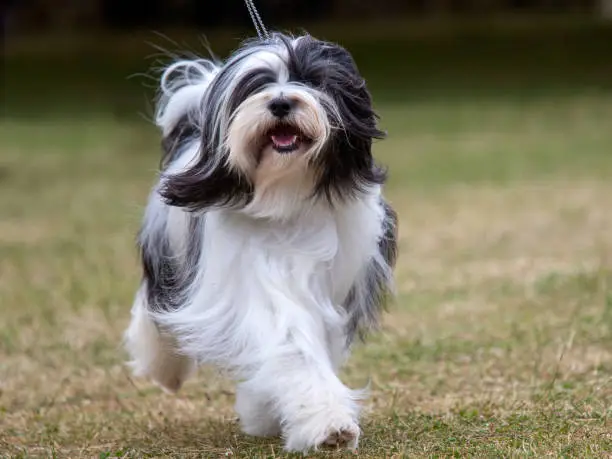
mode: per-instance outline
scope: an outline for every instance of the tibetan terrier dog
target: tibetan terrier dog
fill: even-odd
[[[125,341],[135,375],[149,377],[167,391],[176,392],[199,364],[213,364],[229,373],[237,382],[236,410],[244,433],[258,436],[282,435],[287,451],[304,451],[324,445],[357,446],[360,391],[349,390],[337,375],[355,339],[375,326],[387,294],[392,290],[392,271],[396,257],[396,214],[381,195],[386,173],[372,159],[372,139],[383,138],[368,90],[350,54],[340,46],[308,36],[292,37],[274,33],[270,38],[247,42],[224,63],[204,59],[182,60],[170,65],[162,75],[156,121],[162,132],[163,155],[159,180],[150,195],[139,237],[144,277],[135,299]]]

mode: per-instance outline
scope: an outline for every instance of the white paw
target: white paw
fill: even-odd
[[[305,452],[311,449],[317,449],[322,446],[326,446],[356,450],[360,433],[360,428],[356,421],[349,414],[322,412],[300,423],[294,423],[286,428],[285,435],[285,449],[289,451],[296,451]]]
[[[334,446],[338,448],[345,448],[353,450],[356,450],[358,445],[358,439],[360,434],[360,430],[357,424],[355,424],[338,429],[333,429],[323,443],[327,446]]]

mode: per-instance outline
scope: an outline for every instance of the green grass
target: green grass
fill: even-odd
[[[358,457],[510,457],[519,456],[608,457],[612,448],[612,195],[612,78],[610,29],[564,25],[537,40],[532,27],[487,36],[484,30],[462,31],[456,41],[441,33],[423,37],[384,37],[381,55],[369,41],[352,38],[356,55],[370,81],[389,139],[376,145],[376,156],[391,169],[387,194],[400,214],[400,260],[396,271],[398,295],[385,319],[383,330],[357,349],[342,375],[352,388],[371,384]],[[112,61],[112,53],[97,67],[71,57],[41,58],[21,51],[7,57],[7,114],[0,123],[0,457],[116,457],[283,457],[280,441],[252,439],[240,433],[232,413],[233,387],[213,371],[206,368],[175,397],[164,394],[147,382],[130,378],[119,342],[139,276],[134,237],[158,161],[159,137],[136,113],[145,110],[145,91],[138,82],[122,78],[144,65],[138,50]],[[311,457],[354,457],[348,452],[322,452]],[[47,80],[32,73],[41,67],[50,72]],[[63,70],[50,62],[64,62]]]

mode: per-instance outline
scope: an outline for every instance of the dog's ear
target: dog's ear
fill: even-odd
[[[211,126],[205,124],[201,130],[192,123],[193,117],[184,116],[176,125],[162,140],[165,166],[170,162],[179,158],[181,154],[194,155],[187,150],[198,148],[194,159],[186,168],[176,171],[166,168],[167,172],[162,174],[160,194],[168,205],[186,208],[191,211],[198,211],[213,207],[228,207],[247,203],[251,199],[253,192],[252,185],[246,176],[228,166],[219,141]]]
[[[186,208],[190,211],[204,210],[208,208],[230,207],[247,204],[252,198],[253,188],[247,178],[228,168],[225,163],[213,164],[208,153],[205,151],[200,154],[200,160],[187,170],[174,174],[169,174],[164,177],[160,193],[163,198],[168,205]]]
[[[385,168],[379,166],[374,159],[372,153],[372,139],[348,128],[335,133],[328,143],[326,150],[316,159],[319,176],[316,186],[316,193],[325,195],[329,202],[333,204],[334,198],[350,198],[367,190],[370,186],[383,184],[388,176]]]
[[[304,67],[302,71],[323,92],[332,98],[335,106],[332,110],[328,110],[330,118],[337,128],[328,146],[328,151],[319,158],[320,179],[317,188],[318,192],[323,192],[330,199],[334,196],[341,197],[354,194],[373,184],[382,184],[386,179],[386,171],[376,165],[372,155],[372,139],[382,139],[386,134],[377,127],[378,117],[373,107],[371,94],[350,53],[339,45],[314,40],[308,45],[317,50],[318,57],[314,59],[309,67]]]
[[[161,129],[163,137],[162,142],[163,155],[161,162],[162,175],[160,181],[159,193],[168,205],[181,207],[191,210],[200,210],[215,206],[225,206],[248,200],[251,193],[251,184],[236,171],[230,170],[226,164],[221,130],[214,123],[225,113],[218,113],[224,109],[223,96],[226,83],[219,75],[221,71],[220,64],[208,60],[199,59],[195,60],[180,60],[168,67],[161,77],[161,90],[156,109],[156,123]]]
[[[387,135],[377,127],[378,116],[373,107],[372,99],[365,80],[360,73],[352,56],[345,48],[334,44],[328,44],[325,48],[328,60],[333,63],[326,72],[325,89],[334,99],[346,131],[357,137],[370,140],[383,138]]]
[[[331,97],[335,102],[337,110],[333,115],[340,115],[343,120],[335,120],[341,122],[347,130],[360,137],[369,139],[385,137],[385,133],[377,128],[377,116],[372,105],[372,99],[365,80],[360,73],[352,56],[346,49],[337,44],[318,40],[310,36],[306,36],[299,40],[294,49],[288,44],[290,78],[307,84]]]
[[[165,155],[161,165],[167,170],[162,175],[160,194],[167,204],[172,206],[183,207],[191,211],[203,210],[212,207],[225,207],[243,204],[249,201],[253,193],[253,189],[248,179],[237,171],[230,169],[224,159],[223,148],[211,123],[206,123],[200,128],[193,122],[196,117],[186,115],[179,119],[174,127],[162,140],[162,147]],[[183,169],[177,171],[167,167],[171,162],[179,159],[183,153],[196,158]],[[199,149],[195,153],[192,149]]]

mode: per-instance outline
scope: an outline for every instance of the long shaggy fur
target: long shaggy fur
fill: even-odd
[[[371,151],[372,140],[383,137],[364,81],[349,53],[339,46],[306,36],[295,38],[275,33],[269,40],[248,42],[223,63],[201,59],[175,62],[163,73],[156,120],[162,134],[163,155],[161,176],[150,196],[139,238],[144,276],[132,309],[132,320],[125,336],[135,374],[150,377],[167,391],[176,391],[199,364],[214,364],[229,372],[238,382],[236,406],[244,432],[254,435],[283,435],[287,450],[304,451],[325,444],[357,445],[360,393],[346,388],[336,375],[355,337],[375,327],[387,295],[392,291],[392,270],[397,254],[397,217],[380,192],[386,173],[375,164]],[[282,118],[270,107],[275,100],[286,101],[288,109]]]

